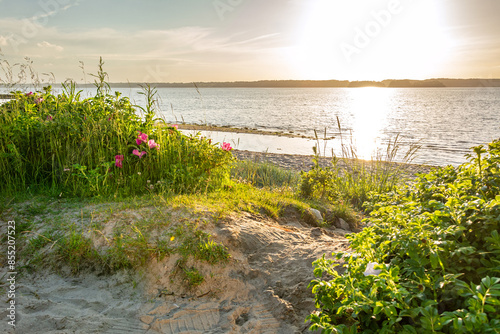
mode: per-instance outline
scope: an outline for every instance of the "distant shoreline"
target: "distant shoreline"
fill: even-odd
[[[416,80],[406,79],[402,80],[390,79],[379,81],[359,81],[337,80],[270,80],[248,81],[218,82],[185,82],[163,83],[148,83],[152,86],[158,88],[359,88],[368,87],[391,88],[470,88],[493,87],[500,87],[500,79],[483,79],[479,78],[461,79],[438,78],[434,79]],[[114,83],[109,83],[112,88],[136,88],[141,87],[145,83],[133,82],[118,82]],[[86,84],[78,84],[79,87],[95,87],[94,84],[88,83]],[[62,83],[52,83],[56,86],[60,86]],[[49,83],[44,83],[41,85],[49,85]],[[0,88],[5,88],[1,83]]]
[[[158,88],[182,88],[186,87],[197,88],[359,88],[368,87],[391,88],[459,88],[500,87],[500,79],[453,79],[441,78],[439,79],[413,80],[397,80],[369,81],[313,80],[271,80],[249,81],[223,82],[209,82],[169,83],[152,83],[151,85]],[[135,85],[140,86],[140,83],[114,83],[110,86],[117,87],[130,87]]]

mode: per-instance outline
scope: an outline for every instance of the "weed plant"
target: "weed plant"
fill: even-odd
[[[195,229],[191,226],[188,225],[186,231],[182,230],[181,236],[183,240],[178,250],[181,255],[186,258],[192,256],[197,259],[212,264],[224,263],[228,261],[230,257],[230,255],[226,247],[213,241],[210,235],[200,230]]]
[[[489,144],[487,149],[481,146],[473,148],[473,153],[468,155],[469,162],[455,168],[451,166],[420,175],[414,183],[389,193],[374,194],[366,204],[371,213],[367,221],[372,225],[358,234],[349,236],[352,252],[334,254],[336,260],[321,258],[314,263],[316,279],[311,284],[319,310],[308,318],[312,323],[312,329],[320,329],[325,333],[500,333],[500,327],[500,192],[500,141],[496,140]],[[346,268],[345,274],[339,274],[334,268],[339,265]]]
[[[66,83],[61,94],[55,95],[49,85],[42,91],[31,93],[13,92],[15,99],[0,106],[0,193],[9,195],[25,191],[50,193],[56,195],[87,196],[105,196],[114,195],[125,196],[155,191],[182,193],[215,190],[229,181],[230,163],[233,159],[229,146],[218,147],[205,138],[182,135],[173,125],[168,125],[155,116],[154,102],[156,91],[150,87],[144,87],[147,103],[142,118],[127,97],[121,97],[119,92],[111,95],[101,58],[95,84],[97,91],[95,96],[83,99],[73,82]]]
[[[99,267],[102,262],[102,258],[93,245],[90,239],[86,238],[80,233],[74,230],[72,230],[69,235],[62,236],[58,241],[57,252],[58,258],[64,263],[68,264],[72,269],[73,273],[79,272],[83,266]]]
[[[401,149],[398,135],[389,142],[384,153],[379,152],[370,161],[360,160],[357,155],[355,145],[351,142],[346,144],[343,138],[340,122],[337,117],[341,143],[341,154],[338,158],[332,150],[332,165],[328,167],[321,167],[319,161],[321,154],[318,135],[315,130],[317,144],[314,148],[313,168],[307,172],[302,172],[299,191],[302,197],[309,198],[315,198],[337,202],[346,201],[350,202],[359,210],[363,210],[363,204],[368,198],[370,192],[384,193],[392,190],[406,178],[405,165],[411,163],[419,147],[418,145],[411,145],[402,158],[402,163],[394,163]]]

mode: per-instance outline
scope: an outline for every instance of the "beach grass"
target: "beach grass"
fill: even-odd
[[[49,193],[60,196],[124,196],[165,190],[177,192],[211,191],[229,182],[230,161],[234,160],[228,149],[213,145],[208,140],[199,136],[187,136],[180,133],[174,125],[160,126],[161,120],[155,117],[152,101],[156,92],[149,87],[144,92],[149,102],[141,118],[129,100],[118,93],[111,95],[100,73],[101,81],[96,81],[97,93],[93,98],[81,99],[74,83],[65,84],[62,95],[53,95],[50,87],[45,87],[43,92],[15,93],[15,99],[0,106],[0,194],[9,195],[24,191]]]
[[[314,148],[314,165],[310,171],[301,173],[300,192],[303,197],[326,199],[332,201],[348,201],[359,210],[363,210],[363,205],[368,199],[371,193],[384,193],[392,191],[415,175],[408,173],[407,167],[411,164],[419,148],[418,144],[410,145],[403,154],[402,163],[396,163],[396,158],[400,156],[403,149],[398,136],[388,142],[385,151],[375,153],[369,161],[358,158],[356,145],[351,141],[346,142],[343,135],[340,120],[337,118],[341,144],[341,154],[337,156],[332,149],[330,166],[322,167],[319,162],[321,155],[326,156],[326,152],[320,150],[320,139],[316,131],[315,135],[317,144]]]
[[[232,168],[231,173],[232,178],[236,180],[245,181],[256,187],[263,188],[263,187],[271,189],[286,187],[289,187],[293,189],[297,188],[300,180],[300,173],[292,170],[281,168],[269,162],[256,162],[248,160],[240,160],[235,163]]]

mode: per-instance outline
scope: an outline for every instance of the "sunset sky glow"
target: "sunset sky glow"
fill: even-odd
[[[59,82],[72,77],[77,83],[85,79],[79,63],[84,62],[86,72],[94,72],[100,56],[104,58],[111,82],[167,82],[314,79],[363,80],[449,78],[500,78],[500,0],[221,0],[151,0],[147,1],[129,0],[16,0],[0,0],[0,58],[15,63],[29,56],[38,72],[52,72]]]

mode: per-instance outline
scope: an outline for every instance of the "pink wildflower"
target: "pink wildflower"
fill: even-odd
[[[148,153],[144,151],[140,152],[139,151],[138,149],[134,149],[132,153],[140,158],[141,158],[145,155]]]
[[[29,93],[24,94],[27,96],[33,95],[33,92],[29,92]]]
[[[178,129],[178,125],[177,124],[173,124],[172,127],[176,129],[177,131]]]
[[[232,149],[231,145],[229,144],[231,143],[223,142],[222,146],[221,144],[221,149],[227,151],[231,151]]]
[[[44,99],[40,97],[36,99],[35,98],[35,103],[38,104],[42,103],[44,100]]]
[[[53,119],[54,118],[50,115],[48,115],[46,119],[48,121],[52,121]]]
[[[138,144],[139,142],[140,141],[146,143],[147,143],[148,139],[148,135],[139,131],[138,137],[136,141]],[[138,145],[140,145],[139,143]]]
[[[124,161],[124,156],[122,155],[116,155],[115,158],[115,166],[119,168],[122,168],[123,167],[122,164],[123,159]]]
[[[149,140],[148,143],[149,148],[151,149],[156,148],[158,151],[159,149],[159,145],[157,143],[156,144],[154,140]]]

